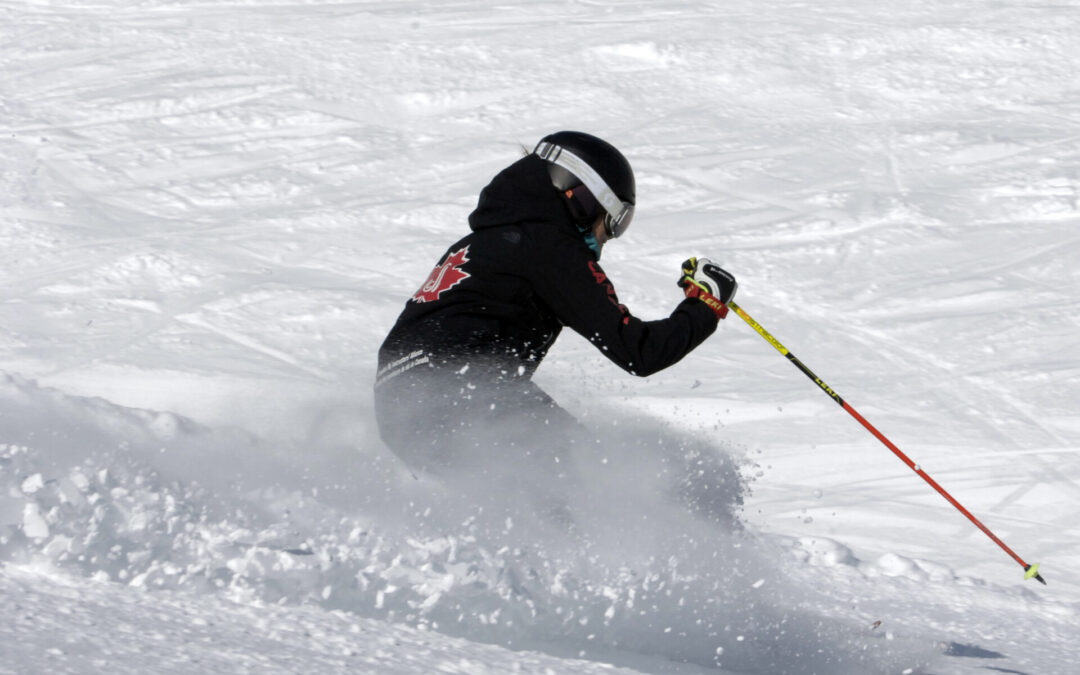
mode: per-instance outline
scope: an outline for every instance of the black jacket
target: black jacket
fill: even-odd
[[[666,320],[641,321],[619,302],[613,287],[552,184],[543,160],[531,154],[500,172],[482,192],[477,207],[468,218],[472,233],[450,246],[426,281],[410,299],[379,351],[378,384],[420,364],[438,368],[470,368],[470,380],[530,378],[565,324],[587,338],[608,358],[632,374],[645,376],[674,364],[708,337],[717,327],[717,316],[700,300],[686,298]]]

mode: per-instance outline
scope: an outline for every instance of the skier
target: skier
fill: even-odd
[[[411,297],[380,348],[374,405],[381,436],[390,448],[414,467],[432,469],[461,465],[483,466],[486,457],[515,446],[540,464],[560,461],[568,433],[577,422],[532,381],[532,376],[565,325],[582,335],[617,365],[637,376],[648,376],[677,362],[714,332],[738,286],[733,276],[703,257],[686,260],[678,282],[686,296],[667,319],[640,321],[619,301],[610,279],[598,263],[604,243],[625,233],[635,211],[635,180],[630,164],[616,148],[592,134],[562,130],[544,137],[532,152],[498,173],[480,194],[478,205],[468,218],[472,232],[449,247],[423,284]]]

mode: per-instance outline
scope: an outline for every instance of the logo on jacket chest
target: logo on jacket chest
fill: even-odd
[[[451,252],[441,264],[436,265],[420,289],[412,296],[411,300],[420,303],[435,301],[444,293],[472,275],[460,268],[470,260],[467,255],[469,247],[465,246],[464,248]]]

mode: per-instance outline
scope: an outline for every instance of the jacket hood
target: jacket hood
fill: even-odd
[[[552,222],[574,227],[568,209],[552,185],[545,161],[536,155],[530,154],[507,167],[495,176],[489,184],[481,191],[476,209],[468,217],[470,228],[475,231],[490,227],[527,222]]]

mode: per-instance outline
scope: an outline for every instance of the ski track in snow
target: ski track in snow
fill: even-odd
[[[0,603],[13,621],[0,626],[0,672],[227,672],[509,672],[618,672],[605,664],[646,672],[1071,673],[1079,659],[1080,447],[1077,256],[1080,252],[1080,4],[819,2],[395,2],[230,3],[0,0]],[[578,127],[612,139],[636,165],[641,207],[633,230],[605,250],[604,266],[636,315],[660,317],[678,300],[672,273],[689,254],[716,257],[740,278],[740,304],[1029,562],[1040,562],[1049,587],[1021,581],[1021,569],[735,317],[685,362],[643,381],[622,374],[576,335],[562,338],[537,376],[541,385],[604,434],[610,448],[582,453],[575,534],[564,533],[508,492],[412,479],[376,439],[369,398],[377,346],[406,298],[456,236],[486,179],[547,131]]]

